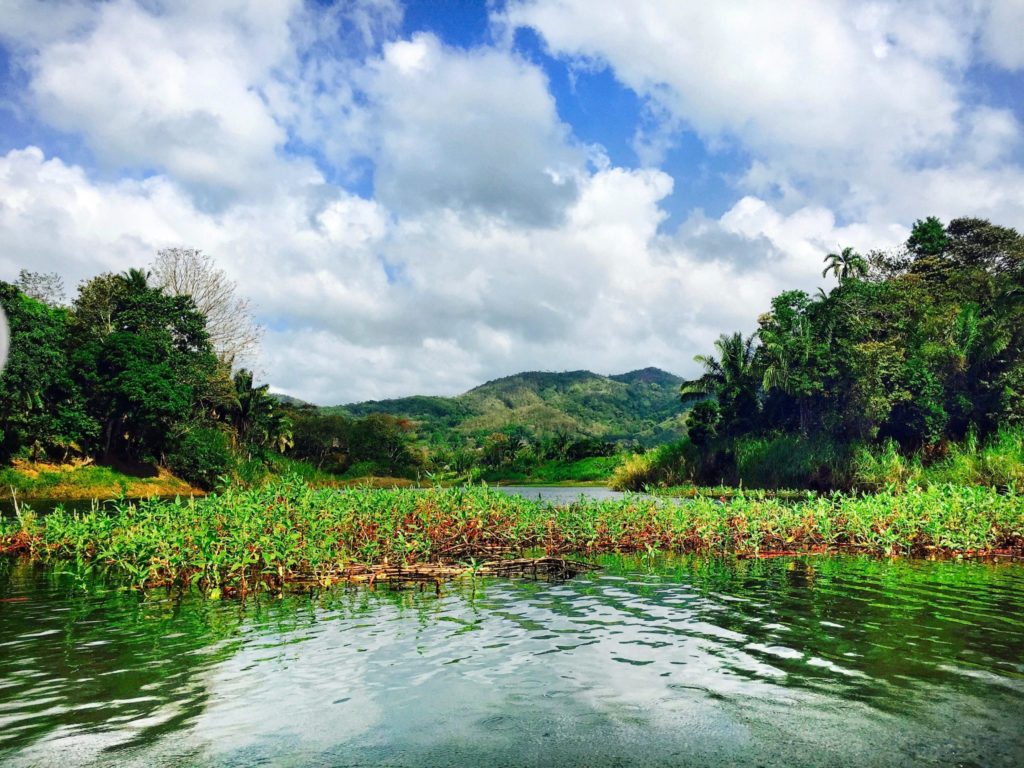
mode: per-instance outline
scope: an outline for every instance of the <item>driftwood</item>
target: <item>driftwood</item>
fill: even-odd
[[[569,579],[581,573],[599,569],[597,565],[553,557],[492,560],[472,566],[455,564],[429,563],[406,565],[350,565],[341,572],[330,576],[319,583],[323,585],[341,582],[373,584],[385,584],[392,586],[432,583],[439,584],[465,575],[558,581]],[[315,586],[318,582],[309,582],[308,586]]]

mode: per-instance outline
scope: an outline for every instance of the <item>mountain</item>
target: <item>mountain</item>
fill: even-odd
[[[268,395],[282,404],[296,408],[307,408],[314,407],[310,403],[286,394],[272,391],[267,393]]]
[[[526,372],[490,381],[456,397],[417,396],[328,407],[324,411],[362,418],[372,413],[385,413],[417,422],[421,434],[452,429],[465,433],[492,432],[511,425],[525,426],[538,433],[566,430],[614,441],[636,440],[645,445],[656,445],[679,438],[685,433],[679,396],[680,378],[657,368],[647,368],[613,376],[603,376],[588,371],[552,372]]]

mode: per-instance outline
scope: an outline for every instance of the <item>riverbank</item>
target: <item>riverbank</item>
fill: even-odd
[[[954,486],[857,497],[836,495],[795,502],[739,496],[725,502],[699,497],[682,502],[629,495],[613,501],[580,500],[569,504],[550,504],[479,487],[423,490],[319,489],[298,480],[284,479],[256,489],[233,489],[203,498],[115,505],[111,512],[75,514],[57,511],[39,519],[30,513],[0,524],[0,551],[49,562],[66,558],[102,564],[139,587],[197,587],[213,594],[331,583],[345,578],[352,568],[453,564],[466,565],[538,551],[550,556],[583,555],[611,552],[701,552],[742,557],[848,550],[884,555],[1009,554],[1024,552],[1024,500],[1018,493]]]
[[[103,500],[126,497],[137,498],[205,495],[205,491],[185,481],[163,468],[153,468],[150,475],[130,474],[111,467],[92,464],[56,464],[15,461],[13,466],[0,469],[0,490],[9,501],[13,493],[19,501],[38,499],[73,501]]]
[[[542,486],[578,486],[607,487],[614,471],[622,459],[620,455],[608,456],[590,457],[574,461],[548,461],[532,467],[520,469],[513,467],[491,468],[479,473],[479,479],[493,485]]]

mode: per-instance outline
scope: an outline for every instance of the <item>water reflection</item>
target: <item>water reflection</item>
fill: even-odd
[[[531,500],[537,500],[560,504],[566,504],[578,501],[582,497],[588,499],[602,501],[620,499],[624,497],[624,493],[601,486],[492,486],[493,489],[512,495],[519,495]]]
[[[604,571],[561,584],[493,581],[449,587],[444,594],[338,589],[312,598],[296,596],[242,605],[119,592],[72,571],[59,574],[16,563],[0,575],[0,759],[16,764],[271,764],[506,765],[727,764],[755,762],[782,765],[949,763],[1018,765],[1024,750],[1024,567],[975,563],[882,561],[848,557],[740,561],[694,558],[611,558],[603,560]]]

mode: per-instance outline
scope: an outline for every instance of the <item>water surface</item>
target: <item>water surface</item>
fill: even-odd
[[[562,765],[1021,765],[1024,752],[1024,566],[1009,564],[887,561],[837,557],[763,560],[605,558],[603,571],[558,584],[495,580],[447,586],[442,593],[352,589],[241,604],[157,595],[147,601],[72,568],[49,570],[3,560],[0,569],[0,763],[14,765],[384,765],[393,766]]]
[[[492,486],[495,490],[514,495],[520,495],[528,499],[563,504],[578,501],[581,497],[600,501],[618,499],[623,498],[625,494],[605,487],[595,486]]]

